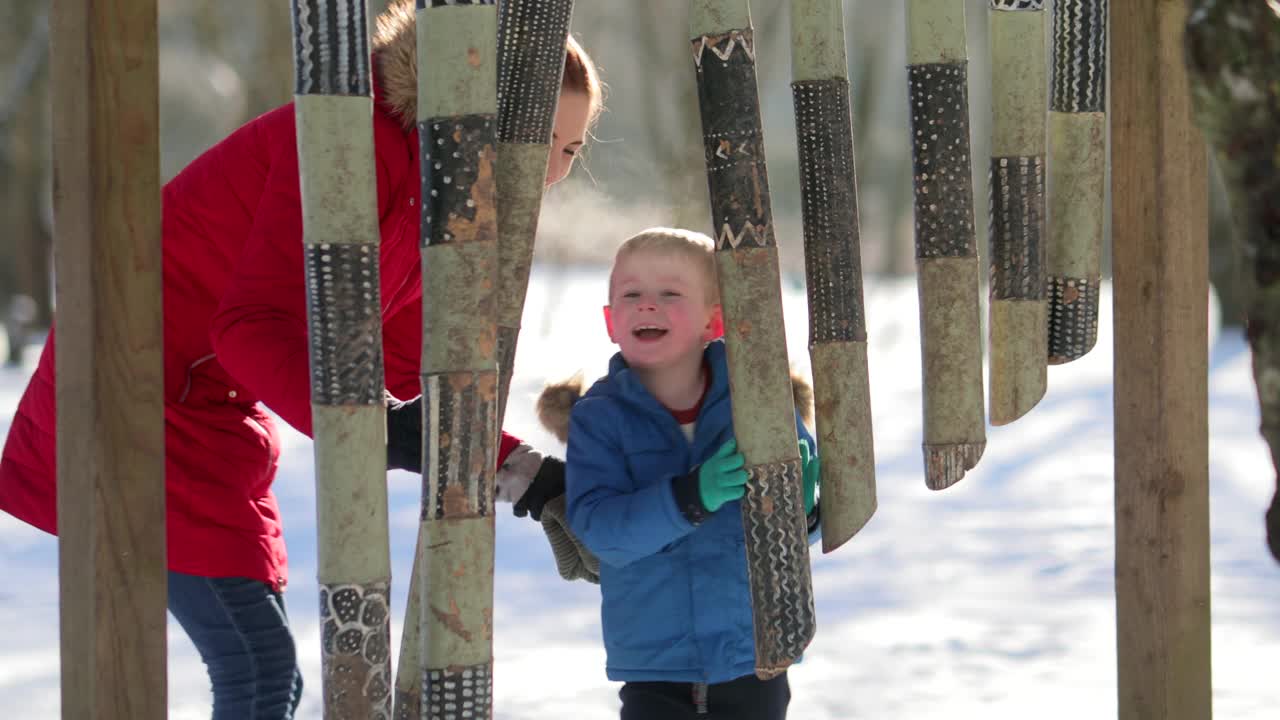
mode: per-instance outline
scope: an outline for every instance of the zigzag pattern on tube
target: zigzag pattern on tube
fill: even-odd
[[[757,668],[777,668],[799,657],[810,641],[815,623],[815,611],[808,577],[810,573],[806,531],[802,526],[804,517],[800,460],[747,467],[749,477],[743,502],[743,517],[753,612],[778,620],[776,624],[766,627],[756,622]]]
[[[990,6],[992,10],[1011,11],[1040,11],[1044,9],[1046,3],[1045,0],[990,0]]]
[[[1107,0],[1055,0],[1053,15],[1053,42],[1051,76],[1050,109],[1056,112],[1101,112],[1105,110],[1107,61],[1106,50],[1108,5]]]
[[[565,58],[564,39],[567,35],[574,0],[504,0],[500,8],[498,39],[498,100],[499,106],[497,134],[500,143],[546,144],[551,135]]]
[[[771,247],[776,245],[772,224],[757,88],[752,34],[750,29],[697,38],[693,42],[698,78],[698,91],[704,136],[705,158],[710,188],[716,250],[730,250],[742,247]]]
[[[295,95],[370,96],[371,80],[365,0],[293,0],[292,6],[295,46]]]
[[[848,81],[841,77],[828,80],[796,82],[792,84],[798,142],[805,244],[805,263],[810,312],[810,342],[866,341],[860,259],[857,253],[858,221]]]
[[[319,405],[377,405],[383,402],[384,373],[381,350],[381,319],[377,269],[378,249],[374,244],[324,244],[306,245],[307,298],[309,325],[309,344],[313,402]]]

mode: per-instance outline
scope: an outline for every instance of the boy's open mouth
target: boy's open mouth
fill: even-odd
[[[666,329],[650,325],[642,325],[633,329],[631,334],[638,339],[649,341],[656,340],[662,337],[667,333]]]

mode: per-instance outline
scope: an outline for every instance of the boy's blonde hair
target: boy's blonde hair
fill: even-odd
[[[704,291],[710,304],[719,304],[719,292],[714,255],[714,243],[710,237],[700,232],[676,228],[657,227],[644,230],[632,236],[623,242],[615,254],[614,266],[627,257],[639,254],[674,256],[687,260],[694,264],[702,278]],[[609,292],[612,299],[613,281],[611,272]]]

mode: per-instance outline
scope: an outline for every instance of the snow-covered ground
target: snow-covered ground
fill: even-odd
[[[922,473],[918,325],[914,282],[868,279],[866,293],[879,509],[867,527],[842,550],[813,558],[819,632],[804,661],[790,673],[795,719],[1103,718],[1116,716],[1110,295],[1104,293],[1098,346],[1082,361],[1049,369],[1049,393],[1033,412],[1010,426],[988,429],[988,445],[981,463],[957,485],[938,494],[925,489]],[[1210,359],[1210,450],[1214,698],[1217,717],[1239,720],[1274,718],[1280,705],[1280,570],[1266,553],[1261,519],[1274,478],[1258,425],[1247,347],[1238,331],[1214,337]],[[596,587],[560,581],[538,525],[511,516],[504,505],[499,513],[495,613],[495,717],[505,720],[616,718],[617,686],[604,678]],[[0,515],[0,708],[10,717],[55,718],[59,710],[56,541]],[[543,382],[581,369],[598,375],[612,352],[599,318],[607,281],[603,269],[539,269],[532,284],[506,429],[554,453],[563,451],[536,424],[532,403]],[[299,717],[319,718],[319,649],[315,576],[315,535],[311,444],[290,431],[276,489],[284,512],[292,565],[287,601],[298,634],[307,688]],[[171,718],[207,718],[209,698],[205,670],[180,627],[169,624]],[[413,476],[396,472],[390,480],[395,602],[402,611],[416,532],[418,485]],[[789,280],[785,289],[791,362],[807,366],[804,290]],[[29,370],[0,370],[0,429],[6,429]],[[392,635],[398,645],[399,616]]]

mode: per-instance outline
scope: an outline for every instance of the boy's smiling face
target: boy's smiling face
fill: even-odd
[[[654,369],[676,365],[692,356],[700,357],[718,307],[711,302],[705,279],[695,264],[674,253],[636,251],[622,256],[615,264],[611,277],[610,306],[610,338],[619,345],[623,357],[631,367]]]

